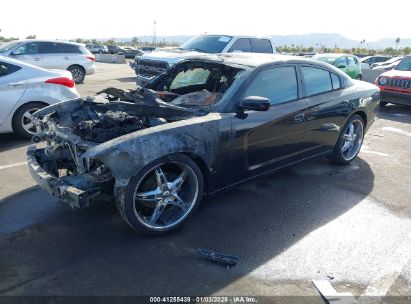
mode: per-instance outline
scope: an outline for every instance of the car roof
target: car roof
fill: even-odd
[[[12,42],[24,43],[29,42],[40,42],[61,43],[71,44],[81,46],[85,45],[84,44],[71,41],[61,40],[52,40],[34,39],[24,39],[20,40],[17,40]]]

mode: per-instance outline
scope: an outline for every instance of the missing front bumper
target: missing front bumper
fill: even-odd
[[[37,159],[42,159],[44,156],[44,149],[38,149],[34,146],[29,146],[27,152],[27,159],[29,167],[30,172],[33,178],[39,186],[48,192],[62,201],[68,204],[73,208],[83,208],[89,206],[90,196],[90,192],[77,188],[61,178],[52,175],[45,171],[39,163]]]

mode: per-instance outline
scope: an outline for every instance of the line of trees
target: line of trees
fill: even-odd
[[[311,53],[315,52],[328,53],[343,53],[350,54],[348,53],[361,54],[374,54],[381,53],[393,56],[400,55],[407,55],[411,54],[411,47],[405,47],[401,49],[390,47],[386,48],[383,50],[370,49],[358,47],[359,48],[339,48],[337,45],[333,48],[328,48],[324,46],[319,48],[298,46],[293,45],[289,46],[286,45],[282,46],[277,46],[277,52],[284,53]]]
[[[284,53],[311,53],[315,52],[330,53],[340,53],[371,54],[381,53],[393,56],[400,55],[407,55],[411,54],[411,47],[405,47],[401,49],[397,49],[400,42],[400,38],[395,39],[396,47],[389,47],[382,50],[371,49],[360,47],[366,43],[361,43],[359,48],[340,48],[336,45],[332,48],[328,48],[324,46],[318,47],[316,48],[299,46],[292,44],[289,46],[285,45],[276,47],[277,52]],[[174,47],[179,45],[181,43],[167,41],[164,39],[155,43],[154,42],[140,41],[136,36],[129,41],[118,42],[113,38],[107,40],[89,39],[78,38],[71,41],[87,44],[108,45],[131,46],[138,47],[148,46],[155,47]],[[0,35],[0,43],[4,43],[16,40],[19,38],[11,37],[7,38]],[[30,35],[25,38],[28,39],[36,39],[36,35]]]

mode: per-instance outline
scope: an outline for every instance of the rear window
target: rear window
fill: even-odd
[[[318,68],[308,67],[302,67],[302,72],[304,80],[305,86],[304,90],[306,96],[310,96],[330,91],[334,88],[331,81],[330,72]]]
[[[249,86],[245,94],[245,97],[254,96],[259,96],[268,98],[272,104],[278,104],[297,99],[298,97],[298,90],[296,72],[294,67],[274,67],[272,68],[268,68],[260,72],[253,80]]]
[[[65,54],[66,53],[81,53],[80,49],[78,45],[66,44],[62,44],[62,46]]]
[[[60,53],[64,53],[64,51],[62,46],[60,43],[48,42],[41,42],[40,45],[41,53],[46,54]]]
[[[257,53],[273,53],[272,45],[271,44],[270,40],[266,39],[251,39],[252,52]]]

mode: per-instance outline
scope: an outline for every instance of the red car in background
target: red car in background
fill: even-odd
[[[400,104],[405,105],[411,105],[411,56],[405,56],[398,64],[394,69],[386,72],[382,74],[377,78],[375,83],[380,87],[381,93],[381,101],[380,103],[382,107],[388,103]]]

